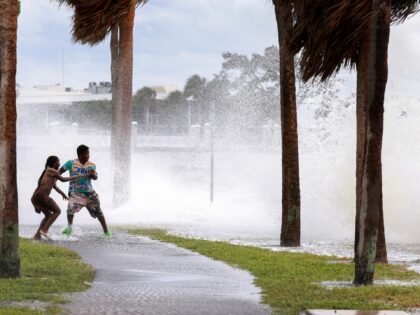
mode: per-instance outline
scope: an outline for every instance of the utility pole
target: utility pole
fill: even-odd
[[[65,76],[64,73],[64,48],[62,45],[62,49],[61,53],[62,52],[61,56],[62,58],[61,57],[62,61],[62,86],[65,90],[64,81]]]
[[[214,160],[214,134],[215,114],[215,105],[214,101],[211,101],[210,114],[210,152],[211,156],[210,163],[210,203],[213,204],[214,198],[214,167],[215,169]]]

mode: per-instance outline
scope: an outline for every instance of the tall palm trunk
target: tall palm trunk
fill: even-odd
[[[388,74],[388,68],[387,64],[391,9],[391,0],[372,0],[373,12],[371,28],[369,32],[361,42],[359,63],[358,67],[360,83],[358,85],[358,101],[362,102],[360,110],[364,111],[365,122],[364,126],[362,159],[360,173],[361,184],[359,201],[360,207],[356,224],[358,231],[356,248],[355,275],[354,283],[357,285],[373,283],[374,273],[374,265],[378,236],[380,215],[382,207],[382,172],[381,159],[383,127],[384,98]]]
[[[379,226],[378,235],[377,246],[375,262],[387,264],[388,262],[387,248],[385,234],[384,216],[383,209],[383,200],[381,200],[381,206],[379,216]]]
[[[114,153],[114,205],[118,206],[126,202],[129,197],[130,174],[131,154],[131,137],[132,115],[132,84],[133,62],[133,33],[136,1],[134,1],[131,10],[119,25],[118,50],[115,64],[114,65],[116,70],[112,79],[116,79],[115,89],[113,90],[114,94],[114,107],[113,111],[114,117],[113,121],[114,125],[113,147]]]
[[[116,111],[117,107],[116,102],[117,73],[117,66],[119,51],[119,24],[115,24],[111,29],[110,47],[111,57],[111,71],[112,93],[112,111],[111,134],[111,160],[113,165],[114,165],[116,154],[115,150],[116,134]]]
[[[16,58],[17,24],[18,8],[19,4],[17,0],[0,0],[0,109],[0,278],[15,278],[20,276],[19,240],[18,221],[18,203],[17,188],[16,165],[16,84],[15,80],[16,74]]]
[[[360,231],[359,226],[361,205],[362,187],[363,160],[364,146],[364,141],[366,132],[365,128],[366,122],[365,111],[366,113],[365,103],[365,99],[364,101],[365,94],[362,93],[363,89],[362,70],[361,62],[362,62],[360,54],[356,64],[357,71],[356,114],[357,123],[356,130],[357,128],[356,151],[356,206],[355,229],[354,257],[355,263],[358,259],[358,253],[357,249],[359,241],[359,235]]]
[[[280,53],[280,78],[281,98],[280,102],[281,114],[282,142],[282,213],[281,246],[300,246],[300,194],[299,171],[298,135],[297,124],[296,94],[295,79],[295,73],[294,54],[290,46],[290,35],[293,28],[292,8],[289,1],[285,0],[272,0],[275,8],[279,39]]]
[[[356,112],[357,120],[357,150],[356,157],[357,155],[356,168],[356,209],[355,232],[354,260],[357,261],[357,246],[359,238],[359,228],[361,201],[362,189],[363,191],[362,182],[363,158],[364,141],[366,130],[366,111],[363,90],[362,86],[363,84],[361,67],[359,63],[362,61],[358,60],[357,65],[357,71],[358,75],[357,80],[357,114]],[[387,249],[385,236],[385,232],[383,208],[383,200],[381,199],[379,218],[379,224],[377,245],[375,262],[384,263],[388,263],[387,254]]]

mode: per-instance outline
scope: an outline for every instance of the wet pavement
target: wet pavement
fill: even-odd
[[[61,228],[54,227],[51,232],[56,243],[76,251],[88,262],[95,266],[97,273],[92,289],[82,293],[72,294],[69,299],[73,301],[66,306],[68,314],[230,314],[270,314],[270,308],[259,303],[261,296],[258,289],[252,284],[253,278],[249,273],[230,267],[225,264],[179,248],[173,245],[152,241],[146,238],[132,236],[119,232],[110,239],[103,237],[99,226],[78,226],[75,230],[75,236],[67,237],[61,235]],[[320,242],[309,242],[304,242],[300,248],[286,248],[292,252],[305,252],[324,255],[334,255],[340,257],[350,257],[354,246],[349,242]],[[420,244],[388,244],[390,262],[404,264],[414,271],[420,272]],[[227,241],[235,244],[256,246],[276,251],[285,250],[275,244],[275,240],[267,239],[237,238],[225,235],[205,235],[192,233],[190,229],[187,233],[179,228],[167,228],[174,234],[200,237],[206,239]],[[374,312],[327,310],[311,310],[301,314],[322,315],[334,314],[339,315],[379,315],[408,314],[403,312],[379,311]],[[30,237],[37,228],[28,226],[21,226],[21,236]],[[352,283],[327,282],[322,284],[332,288],[350,285]],[[396,284],[401,285],[420,285],[416,283],[399,283],[377,282],[378,285]],[[420,314],[420,309],[415,314]]]
[[[53,237],[60,239],[54,243],[69,248],[79,253],[85,261],[93,265],[96,269],[96,275],[91,289],[84,292],[70,295],[71,303],[65,305],[66,314],[122,314],[197,315],[213,314],[246,315],[270,314],[270,308],[259,303],[261,296],[258,288],[253,285],[253,277],[247,272],[233,268],[225,264],[169,244],[165,244],[142,237],[138,237],[116,232],[112,238],[105,238],[98,227],[88,228],[83,227],[73,236],[67,239],[60,236],[58,231],[53,231]]]

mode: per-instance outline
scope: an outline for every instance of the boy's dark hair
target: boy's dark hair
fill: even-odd
[[[78,156],[88,151],[89,151],[89,147],[86,147],[88,146],[81,144],[83,145],[78,146],[77,149],[77,154]]]

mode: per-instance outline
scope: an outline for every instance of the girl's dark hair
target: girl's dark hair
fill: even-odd
[[[59,159],[57,156],[49,156],[47,159],[44,170],[41,175],[38,181],[38,185],[39,187],[42,178],[45,173],[46,169],[49,167],[53,167],[54,165]]]

